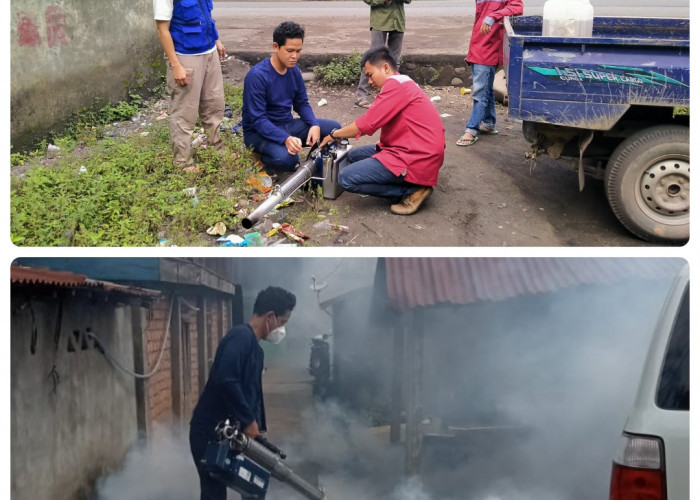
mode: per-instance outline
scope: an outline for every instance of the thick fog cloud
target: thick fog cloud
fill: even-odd
[[[420,477],[405,478],[403,445],[389,445],[387,427],[373,427],[366,408],[342,404],[344,394],[338,394],[340,402],[317,402],[303,411],[301,429],[274,439],[289,454],[288,465],[310,482],[320,481],[331,500],[582,500],[606,498],[611,462],[626,415],[630,408],[648,343],[668,282],[634,281],[602,287],[577,287],[557,293],[457,308],[439,308],[426,315],[422,408],[426,421],[451,438],[424,439],[422,470]],[[123,470],[102,482],[98,500],[135,499],[196,499],[199,485],[187,444],[161,430],[148,447],[135,449],[127,459]],[[328,316],[318,308],[318,295],[309,289],[310,277],[331,273],[340,289],[371,284],[366,277],[343,268],[336,259],[282,259],[271,266],[248,262],[241,277],[256,290],[273,283],[293,289],[300,301],[290,328],[317,334],[316,324],[331,325]],[[387,364],[392,358],[381,351],[391,348],[391,342],[367,342],[357,333],[357,353],[383,360],[363,365],[360,385],[373,385],[374,398],[388,402]],[[302,498],[274,480],[267,500]],[[278,361],[302,368],[309,362],[306,345],[295,359]],[[358,329],[370,311],[352,308]]]

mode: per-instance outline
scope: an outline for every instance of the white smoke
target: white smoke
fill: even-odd
[[[155,425],[148,443],[138,442],[127,455],[121,470],[101,480],[98,485],[97,500],[191,500],[199,497],[199,479],[186,440],[176,438],[171,430],[161,425]]]

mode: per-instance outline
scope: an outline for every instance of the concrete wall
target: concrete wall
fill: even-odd
[[[162,66],[162,51],[157,38],[151,2],[110,1],[98,0],[87,2],[79,0],[12,0],[11,5],[11,135],[13,145],[17,146],[27,140],[30,136],[47,130],[67,117],[72,111],[94,104],[95,98],[115,102],[126,99],[129,93],[148,81]]]
[[[74,331],[85,332],[88,327],[125,366],[133,366],[132,307],[65,294],[60,332],[56,342],[58,300],[50,296],[36,298],[19,291],[13,294],[11,304],[11,495],[14,500],[35,499],[70,500],[87,496],[96,477],[119,466],[129,446],[137,437],[135,386],[133,378],[115,370],[91,343],[84,349],[69,352],[68,347]]]

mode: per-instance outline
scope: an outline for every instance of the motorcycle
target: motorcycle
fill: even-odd
[[[315,336],[311,340],[311,347],[309,363],[309,373],[314,379],[312,385],[313,395],[322,399],[326,399],[330,395],[332,387],[331,372],[331,358],[329,338],[332,334],[330,332]]]

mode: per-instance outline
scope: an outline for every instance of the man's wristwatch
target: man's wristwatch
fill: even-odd
[[[336,140],[337,139],[334,135],[334,134],[337,130],[337,128],[333,128],[330,132],[329,135],[332,139]]]

